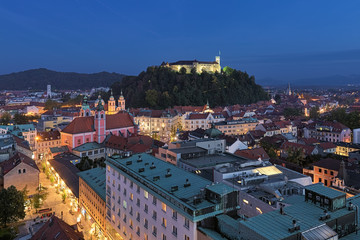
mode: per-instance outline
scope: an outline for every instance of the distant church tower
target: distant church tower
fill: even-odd
[[[288,83],[288,89],[287,87],[286,95],[292,96],[290,95],[292,95],[291,86],[290,88],[290,83]]]
[[[118,101],[118,110],[121,111],[125,111],[125,100],[121,89],[121,94]]]
[[[51,86],[49,83],[47,86],[47,93],[46,91],[47,98],[52,98]]]
[[[114,98],[112,90],[111,91],[111,95],[108,102],[108,114],[110,115],[115,114],[117,113],[116,108],[116,102]]]

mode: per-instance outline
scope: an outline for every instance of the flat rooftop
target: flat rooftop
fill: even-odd
[[[235,163],[235,162],[243,164],[244,163],[249,163],[253,162],[256,163],[256,161],[250,160],[243,158],[242,157],[223,153],[225,154],[218,154],[208,155],[196,158],[186,159],[180,159],[181,162],[199,169],[202,168],[212,167],[218,165],[218,164]]]

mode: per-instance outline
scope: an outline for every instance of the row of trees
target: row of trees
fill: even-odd
[[[25,124],[29,123],[29,122],[40,118],[40,116],[38,115],[29,115],[29,116],[22,114],[16,113],[12,119],[11,113],[5,112],[1,115],[0,120],[0,124],[3,125],[7,125],[11,122],[13,122],[15,124]]]
[[[325,117],[325,120],[332,121],[336,120],[335,121],[339,122],[352,129],[360,128],[360,112],[353,112],[347,113],[346,110],[347,109],[341,108],[338,109],[336,109],[330,112],[330,114]]]
[[[129,106],[134,107],[149,107],[155,109],[162,109],[177,105],[204,105],[209,100],[211,104],[221,105],[242,104],[247,104],[263,100],[268,100],[269,96],[260,86],[256,84],[254,76],[250,76],[245,72],[243,72],[229,68],[224,68],[223,73],[211,73],[203,72],[199,74],[194,71],[187,75],[184,69],[177,72],[165,67],[149,67],[146,72],[142,72],[137,77],[131,76],[125,77],[121,82],[117,82],[112,85],[115,95],[119,95],[122,89]]]

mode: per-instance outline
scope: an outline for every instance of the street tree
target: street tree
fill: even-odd
[[[22,191],[18,191],[14,186],[11,186],[6,189],[2,189],[0,192],[0,221],[4,228],[5,227],[6,227],[8,223],[16,222],[20,219],[24,219],[25,217],[25,213],[24,198],[23,193]]]

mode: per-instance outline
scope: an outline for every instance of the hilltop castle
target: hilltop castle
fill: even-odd
[[[220,61],[220,56],[216,56],[214,61],[207,62],[205,61],[197,61],[196,59],[192,61],[179,61],[171,63],[166,62],[168,63],[163,62],[160,66],[167,67],[168,67],[175,71],[176,71],[180,72],[181,68],[185,68],[186,69],[186,73],[190,73],[192,69],[195,69],[197,73],[200,73],[204,71],[212,73],[219,72],[220,74],[221,70]]]

